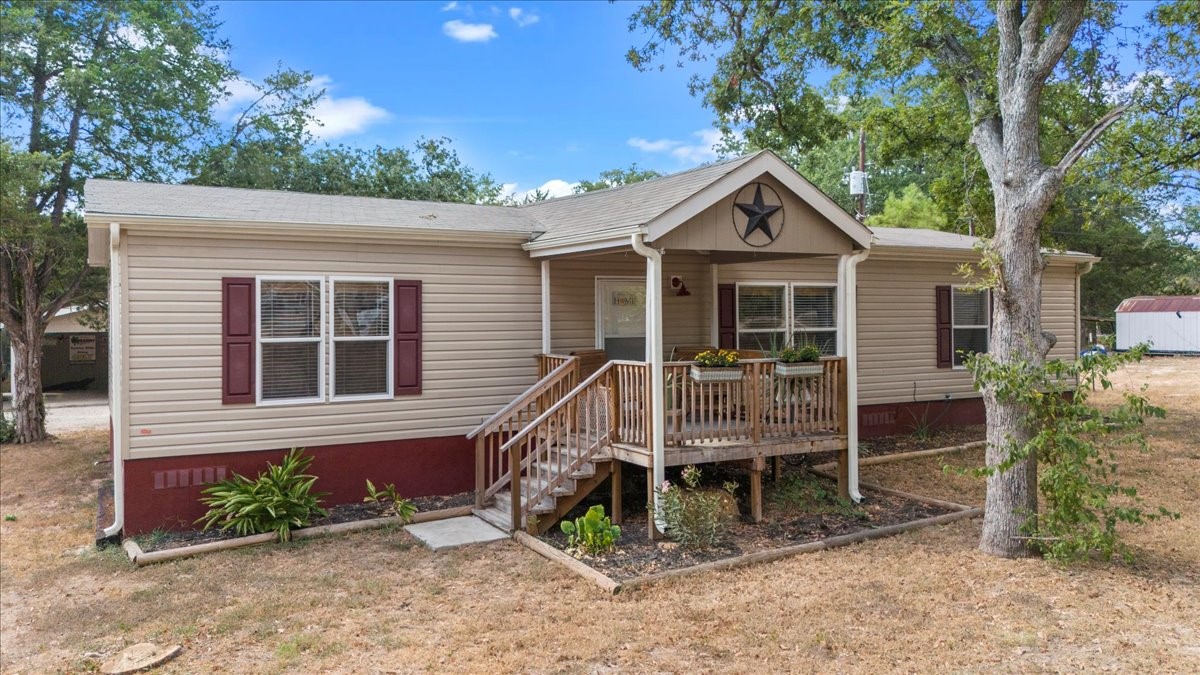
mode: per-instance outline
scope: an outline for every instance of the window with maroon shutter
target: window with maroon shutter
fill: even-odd
[[[222,279],[222,404],[255,403],[255,278],[227,277]]]
[[[936,286],[935,291],[936,296],[937,364],[938,368],[948,368],[963,365],[966,354],[987,352],[990,330],[991,297],[989,291],[949,286]]]
[[[421,333],[422,315],[422,281],[396,280],[394,284],[394,309],[395,313],[394,326],[394,395],[413,395],[420,394],[422,389],[422,337]]]

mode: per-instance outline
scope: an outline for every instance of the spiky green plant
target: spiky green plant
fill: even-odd
[[[277,466],[269,462],[266,470],[253,480],[234,472],[233,477],[214,484],[203,491],[202,503],[210,507],[208,512],[197,521],[206,530],[218,525],[222,531],[233,529],[240,535],[275,532],[281,541],[290,540],[290,529],[308,526],[314,517],[329,515],[320,505],[321,498],[329,494],[311,492],[317,477],[306,473],[314,457],[303,455],[303,449],[293,448]]]

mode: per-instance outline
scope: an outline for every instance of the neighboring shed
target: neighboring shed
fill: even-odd
[[[82,322],[84,311],[81,307],[62,308],[47,324],[42,355],[42,383],[45,391],[60,391],[83,390],[103,391],[107,390],[108,370],[108,336],[106,331],[98,331]],[[14,360],[10,345],[3,350],[4,363],[0,370],[0,391],[12,392],[10,365]],[[6,338],[2,344],[9,345]]]
[[[1126,350],[1144,342],[1151,344],[1151,353],[1181,353],[1200,354],[1200,296],[1144,296],[1126,299],[1116,308],[1116,349]]]

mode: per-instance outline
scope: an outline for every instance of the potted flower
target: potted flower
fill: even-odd
[[[775,374],[780,377],[803,377],[821,375],[823,371],[823,366],[820,362],[821,353],[817,347],[812,345],[806,345],[799,347],[789,347],[784,349],[778,354],[775,366]]]
[[[723,349],[715,351],[709,350],[702,352],[696,356],[690,370],[690,374],[693,380],[700,382],[734,382],[742,380],[742,370],[739,366],[739,356],[736,351]]]

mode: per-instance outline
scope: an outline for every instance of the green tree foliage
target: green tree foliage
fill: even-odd
[[[479,172],[463,163],[448,138],[421,139],[412,149],[375,147],[366,149],[344,146],[312,148],[304,136],[285,130],[281,133],[265,133],[247,142],[236,142],[220,148],[189,182],[198,184],[330,194],[445,202],[494,203],[500,198],[501,186],[488,174]]]
[[[102,296],[103,276],[91,274],[84,261],[85,238],[81,221],[74,212],[83,200],[84,178],[97,175],[152,180],[168,179],[186,166],[198,143],[212,128],[211,110],[232,72],[223,55],[227,45],[216,37],[215,9],[200,2],[34,2],[11,0],[0,3],[0,111],[3,117],[5,206],[0,225],[0,319],[11,333],[15,358],[15,422],[17,443],[45,438],[39,357],[46,324],[60,308]]]
[[[660,172],[649,169],[640,169],[635,163],[624,169],[612,169],[601,172],[598,178],[594,180],[582,179],[573,189],[574,193],[578,194],[636,183],[662,176]]]
[[[889,193],[880,214],[868,218],[867,225],[874,226],[931,229],[942,230],[946,228],[946,218],[931,198],[926,195],[915,183],[905,186],[901,194]]]

